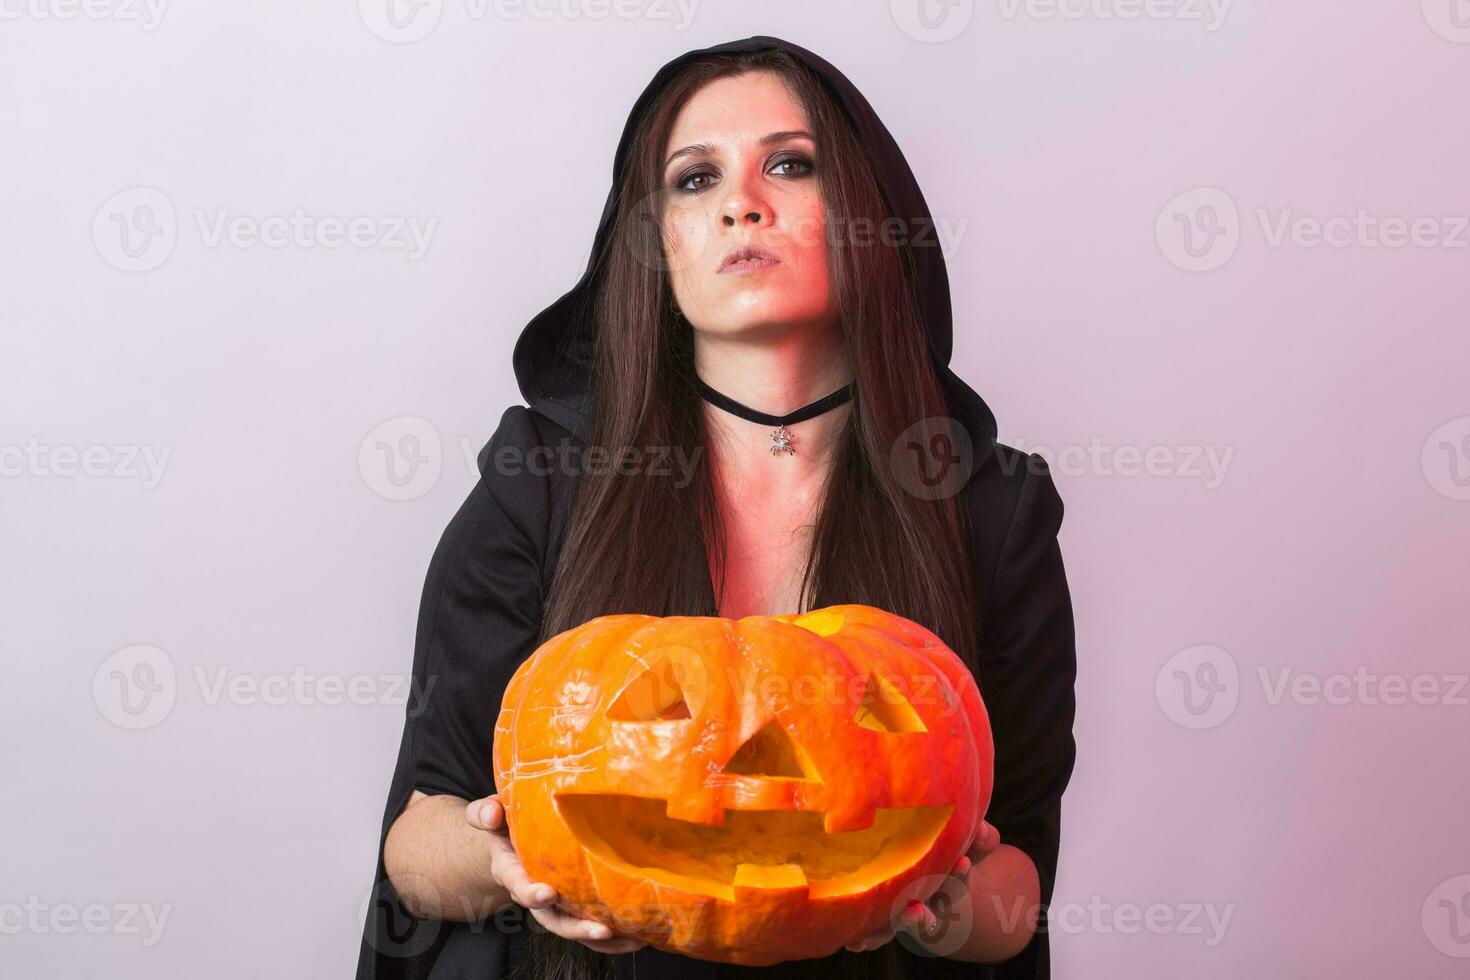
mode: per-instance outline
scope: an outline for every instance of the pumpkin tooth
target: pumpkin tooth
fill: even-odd
[[[806,889],[808,882],[804,869],[797,863],[773,864],[740,863],[736,868],[733,883],[736,890],[743,888],[776,889]]]

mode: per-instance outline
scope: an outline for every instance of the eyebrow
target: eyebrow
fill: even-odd
[[[816,143],[814,138],[807,130],[784,130],[770,133],[760,139],[760,144],[765,146],[793,139],[804,139]],[[695,143],[676,150],[665,160],[665,169],[677,159],[684,156],[715,153],[715,148],[707,143]]]

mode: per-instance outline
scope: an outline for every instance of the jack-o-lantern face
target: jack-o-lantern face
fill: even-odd
[[[564,907],[656,946],[698,958],[751,965],[823,956],[891,918],[900,909],[905,886],[949,871],[990,801],[993,755],[988,719],[969,669],[936,636],[916,623],[872,607],[849,603],[789,616],[709,617],[602,616],[550,639],[521,666],[507,688],[495,730],[494,765],[514,844],[530,876],[556,887]]]

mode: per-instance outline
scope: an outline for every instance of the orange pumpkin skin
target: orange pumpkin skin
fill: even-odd
[[[494,734],[494,769],[514,844],[530,877],[556,887],[561,907],[657,947],[692,957],[752,966],[824,956],[888,921],[928,882],[927,896],[956,861],[991,801],[993,750],[987,712],[969,669],[936,635],[908,619],[865,605],[845,603],[798,615],[741,617],[605,615],[551,638],[520,666],[506,689]]]

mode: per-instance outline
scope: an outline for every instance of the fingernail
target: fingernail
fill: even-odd
[[[488,825],[491,820],[492,805],[488,803],[481,805],[479,812],[479,818],[482,824]]]
[[[607,927],[603,925],[597,925],[592,927],[591,932],[592,938],[601,940],[611,938],[611,930]]]

